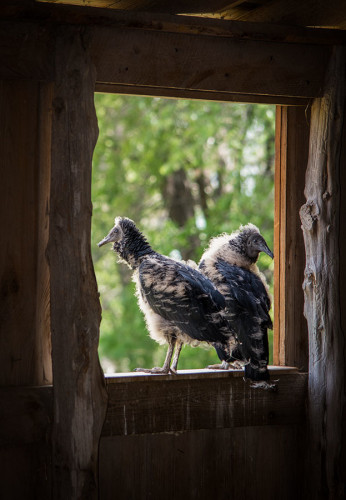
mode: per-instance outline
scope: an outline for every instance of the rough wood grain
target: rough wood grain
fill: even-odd
[[[53,416],[53,393],[51,385],[43,387],[0,387],[0,447],[11,445],[25,445],[35,443],[50,443],[50,435]]]
[[[52,56],[53,50],[53,36],[52,38],[53,27],[43,23],[28,22],[27,18],[24,22],[7,22],[1,19],[0,13],[0,78],[13,80],[22,79],[29,79],[39,81],[52,81],[54,69]]]
[[[173,377],[138,377],[107,379],[107,387],[109,395],[107,415],[102,433],[103,436],[159,433],[214,428],[212,429],[244,426],[300,424],[304,421],[305,402],[307,375],[298,373],[288,374],[271,372],[271,377],[279,379],[279,389],[277,393],[251,388],[243,381],[242,371],[219,374],[198,373],[196,377],[180,375]]]
[[[306,44],[285,44],[248,40],[236,40],[220,37],[208,37],[121,28],[115,30],[111,28],[94,26],[91,50],[97,71],[97,83],[108,83],[125,84],[219,92],[259,94],[299,97],[313,97],[321,95],[324,72],[324,62],[328,60],[329,50],[328,46],[318,46]]]
[[[48,384],[52,383],[51,333],[50,324],[50,272],[46,255],[48,245],[49,233],[50,182],[51,170],[51,154],[52,104],[53,85],[41,82],[39,86],[38,115],[38,133],[40,138],[37,153],[40,166],[36,181],[37,183],[37,231],[36,236],[38,241],[36,259],[37,259],[36,278],[37,285],[36,300],[36,319],[35,330],[38,341],[36,345],[36,356],[41,362],[36,364],[36,380],[39,385]]]
[[[114,500],[116,491],[116,498],[120,500],[157,499],[175,500],[179,498],[193,500],[209,500],[213,498],[219,500],[241,499],[252,500],[299,500],[303,498],[301,487],[303,476],[302,458],[303,454],[303,435],[302,428],[298,426],[279,426],[244,427],[146,435],[103,437],[100,443],[100,492],[102,500]]]
[[[338,0],[330,0],[328,3],[323,0],[306,0],[302,2],[298,0],[277,0],[270,2],[264,2],[256,8],[251,10],[244,10],[240,9],[237,14],[232,8],[230,16],[225,13],[225,17],[243,21],[262,22],[269,22],[286,25],[305,26],[346,27],[346,9],[344,4]]]
[[[272,19],[256,23],[249,20],[245,23],[236,21],[184,15],[171,15],[166,12],[172,12],[172,2],[167,2],[154,12],[150,12],[146,9],[141,11],[135,10],[119,10],[119,2],[115,3],[111,0],[112,4],[116,11],[104,8],[100,0],[94,0],[97,9],[92,8],[93,0],[88,0],[87,6],[85,0],[76,0],[75,4],[63,5],[58,1],[47,3],[42,3],[31,0],[2,0],[1,18],[6,19],[34,19],[39,21],[84,25],[84,26],[107,25],[113,28],[126,27],[135,28],[139,30],[150,30],[180,33],[227,37],[235,39],[250,39],[288,43],[341,44],[346,42],[346,34],[343,30],[310,28],[288,25],[276,25]],[[340,3],[335,11],[340,21],[342,16],[342,8]],[[210,2],[206,2],[208,9],[211,9]]]
[[[87,38],[77,29],[61,29],[57,35],[56,56],[56,78],[53,105],[52,159],[49,253],[51,276],[51,311],[54,399],[53,455],[54,463],[53,487],[54,498],[78,498],[89,499],[97,497],[97,466],[98,444],[106,408],[106,396],[103,373],[100,367],[97,350],[98,346],[101,311],[91,256],[90,243],[91,217],[91,162],[98,131],[93,99],[95,75],[86,50]]]
[[[346,55],[343,48],[337,47],[330,62],[324,97],[315,101],[312,107],[309,158],[306,176],[305,194],[306,202],[302,207],[300,212],[306,251],[306,261],[304,287],[305,301],[305,314],[308,323],[310,360],[309,365],[309,388],[308,392],[310,435],[310,451],[308,497],[314,499],[331,498],[344,498],[346,465],[342,460],[341,444],[346,432],[344,417],[345,411],[345,334],[341,326],[342,305],[340,299],[342,285],[340,281],[340,266],[345,257],[340,246],[340,233],[345,231],[343,218],[340,212],[340,167],[340,155],[342,143],[342,128],[344,124]]]
[[[50,105],[49,86],[36,82],[10,81],[1,81],[0,86],[0,126],[1,130],[0,149],[1,164],[0,175],[0,191],[2,242],[0,249],[0,385],[39,385],[51,383],[49,313],[47,307],[49,303],[48,286],[49,272],[45,256],[47,237],[47,198],[49,194],[49,160],[50,151],[49,130],[49,109]]]
[[[308,370],[308,337],[306,320],[303,315],[304,301],[302,286],[304,278],[305,252],[303,236],[300,228],[299,209],[304,201],[304,183],[309,145],[309,109],[302,107],[278,107],[276,122],[276,157],[275,180],[275,222],[274,253],[275,257],[274,296],[274,364],[296,366],[303,370]]]
[[[75,21],[77,27],[87,27],[93,34],[91,48],[92,57],[97,70],[97,82],[105,86],[111,84],[158,88],[181,91],[214,92],[242,95],[258,95],[260,100],[269,95],[287,99],[321,97],[324,77],[324,67],[328,60],[330,49],[326,44],[318,45],[301,39],[300,43],[283,43],[274,38],[262,40],[261,33],[248,38],[236,28],[234,36],[211,36],[203,32],[190,34],[176,28],[164,30],[159,22],[148,27],[143,21],[140,25],[130,19],[117,24],[107,17],[91,18],[80,16]],[[24,20],[11,26],[9,22],[0,22],[0,62],[0,74],[5,78],[34,78],[49,81],[52,77],[52,34],[60,23],[73,24],[66,14],[62,19],[51,14],[56,11],[50,5],[51,10],[44,16],[44,29],[39,15],[36,24]],[[28,39],[28,50],[22,39]],[[232,34],[231,26],[228,31]]]
[[[51,429],[53,414],[53,408],[52,387],[47,386],[38,388],[27,387],[23,388],[9,387],[0,389],[0,465],[1,469],[0,498],[5,499],[15,499],[20,498],[40,500],[51,500],[51,461],[52,457],[51,442]]]

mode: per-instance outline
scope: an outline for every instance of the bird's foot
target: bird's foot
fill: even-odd
[[[220,363],[222,364],[215,364],[209,365],[208,364],[207,369],[222,370],[228,370],[229,368],[229,363],[225,362]]]
[[[171,373],[171,370],[168,368],[156,367],[151,368],[153,369],[139,368],[134,369],[135,372],[141,372],[153,374],[167,374]]]
[[[265,381],[261,381],[251,382],[250,384],[250,388],[257,389],[262,389],[267,390],[273,392],[277,392],[278,388],[278,386],[276,382],[278,382],[278,380],[276,380],[272,382]]]

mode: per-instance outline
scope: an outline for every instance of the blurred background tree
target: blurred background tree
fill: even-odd
[[[97,244],[108,232],[113,225],[115,216],[126,216],[133,219],[155,250],[168,256],[198,261],[210,238],[224,232],[230,233],[241,225],[251,222],[258,226],[269,246],[273,250],[274,196],[274,140],[275,106],[254,105],[99,94],[95,94],[95,102],[100,132],[93,160],[92,197],[93,201],[92,240],[93,259],[102,305],[102,320],[99,352],[104,371],[128,371],[138,367],[162,366],[167,347],[161,347],[148,336],[143,317],[137,305],[130,269],[119,263],[110,246],[98,249]],[[202,368],[218,360],[214,349],[185,346],[179,361],[179,369]],[[272,291],[273,263],[269,257],[261,254],[259,266],[266,276]]]

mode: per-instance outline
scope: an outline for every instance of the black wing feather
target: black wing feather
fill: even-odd
[[[216,263],[216,267],[223,277],[222,284],[227,286],[227,293],[223,293],[226,299],[227,307],[231,313],[230,321],[232,328],[237,334],[240,343],[239,347],[245,359],[250,359],[250,365],[254,363],[260,365],[268,362],[269,354],[267,328],[272,328],[272,323],[269,315],[270,301],[267,291],[259,276],[246,269],[236,266],[231,265],[221,259]],[[251,378],[255,377],[251,374]]]
[[[181,263],[157,254],[143,260],[139,268],[139,278],[142,292],[145,299],[153,310],[165,319],[172,322],[185,333],[195,340],[211,342],[225,342],[229,336],[228,325],[219,312],[225,307],[225,299],[216,289],[210,280],[197,271]]]

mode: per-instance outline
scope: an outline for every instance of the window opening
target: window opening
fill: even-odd
[[[155,250],[173,258],[193,259],[198,262],[210,238],[224,232],[230,233],[250,221],[257,225],[269,246],[273,250],[274,197],[275,106],[172,99],[106,94],[94,94],[100,132],[93,160],[92,199],[93,203],[92,236],[93,259],[102,305],[102,316],[99,353],[103,369],[107,373],[132,371],[136,367],[162,366],[167,346],[161,346],[149,337],[142,313],[138,307],[131,278],[132,273],[125,264],[117,263],[117,256],[110,248],[100,250],[96,245],[112,227],[115,215],[132,218]],[[218,361],[215,350],[207,346],[191,347],[185,346],[180,357],[178,369],[203,368]],[[261,252],[258,264],[268,281],[272,296],[274,262]],[[270,329],[269,334],[271,364],[273,349],[273,333]]]

